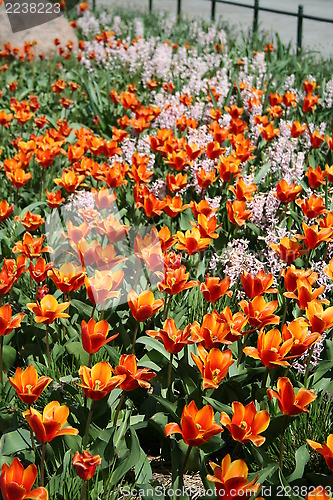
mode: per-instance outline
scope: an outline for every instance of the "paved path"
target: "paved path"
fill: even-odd
[[[325,57],[333,59],[333,24],[303,20],[303,46],[315,50],[319,50]],[[279,9],[296,13],[300,2],[304,5],[304,14],[319,16],[328,19],[333,19],[333,0],[260,0],[260,6]],[[296,43],[296,34],[297,18],[263,12],[259,12],[259,27],[271,33],[278,32],[282,41],[286,43],[292,42],[294,47]],[[221,16],[237,28],[238,32],[245,31],[252,25],[253,10],[228,5],[216,4],[216,16]],[[186,15],[193,17],[210,17],[211,3],[207,0],[182,0],[182,12]],[[119,5],[133,9],[148,10],[148,0],[96,0],[97,6],[108,6]],[[175,16],[177,8],[177,0],[153,0],[153,9],[165,11]],[[236,0],[247,5],[253,5],[253,0]]]

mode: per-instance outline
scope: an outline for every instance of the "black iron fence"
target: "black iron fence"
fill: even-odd
[[[255,0],[252,5],[240,3],[240,2],[225,0],[209,0],[211,3],[211,18],[214,22],[216,15],[216,4],[224,4],[251,9],[253,10],[253,33],[258,32],[259,16],[260,11],[281,15],[291,16],[297,18],[297,53],[299,54],[302,48],[303,26],[303,21],[304,19],[321,22],[329,23],[333,23],[333,19],[328,19],[316,16],[313,16],[305,14],[303,9],[303,5],[298,5],[298,12],[290,12],[277,9],[259,6],[259,0]],[[182,12],[182,0],[177,0],[177,15],[180,16]],[[149,12],[152,13],[153,9],[153,0],[149,0]]]

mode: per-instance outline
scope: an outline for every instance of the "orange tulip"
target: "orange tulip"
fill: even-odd
[[[306,199],[296,200],[296,204],[300,207],[306,217],[311,218],[315,218],[319,215],[326,213],[327,211],[325,207],[323,198],[319,197],[316,197],[313,193],[310,197]]]
[[[62,407],[58,401],[53,401],[44,407],[43,414],[41,414],[33,408],[23,412],[23,416],[27,421],[38,440],[42,443],[50,442],[56,437],[64,435],[77,435],[80,431],[70,426],[64,427],[67,422],[69,414],[69,408],[64,405]]]
[[[209,172],[208,172],[203,168],[199,168],[201,169],[196,171],[196,176],[198,184],[201,189],[206,189],[218,178],[214,175],[216,174],[216,170],[214,169]]]
[[[177,192],[182,190],[183,189],[187,186],[187,174],[183,175],[180,171],[176,176],[170,173],[167,174],[166,181],[167,186],[170,192],[172,192],[177,193]]]
[[[248,218],[252,217],[251,212],[246,210],[246,201],[241,201],[235,200],[231,203],[229,200],[226,204],[229,220],[232,224],[235,224],[239,226],[243,226]]]
[[[134,354],[130,355],[123,354],[120,359],[118,366],[115,367],[114,372],[117,376],[124,376],[124,381],[120,384],[119,388],[124,391],[130,391],[135,390],[140,387],[147,389],[150,387],[149,381],[157,375],[148,368],[137,369],[137,362],[136,358]]]
[[[222,351],[216,348],[211,349],[208,353],[202,345],[198,345],[198,356],[191,353],[192,358],[200,372],[203,378],[203,390],[212,388],[216,389],[226,376],[229,368],[234,362],[231,351],[229,349]]]
[[[6,172],[6,175],[16,189],[20,189],[22,187],[30,180],[32,176],[31,172],[25,172],[22,168],[18,168],[13,172]]]
[[[297,318],[291,322],[287,327],[286,323],[283,327],[282,332],[283,341],[289,340],[290,338],[293,340],[293,344],[289,352],[289,357],[300,356],[305,352],[314,344],[318,341],[320,337],[320,333],[317,332],[313,333],[309,333],[309,325],[305,318]]]
[[[1,222],[8,218],[13,212],[14,208],[14,204],[9,205],[7,201],[5,200],[1,200],[0,203],[0,222]]]
[[[128,304],[130,308],[132,314],[135,319],[139,322],[143,322],[145,321],[154,315],[163,307],[164,303],[164,299],[157,299],[155,300],[153,292],[148,290],[142,292],[138,295],[133,289],[128,294]]]
[[[82,365],[79,370],[79,375],[81,379],[81,384],[77,384],[84,392],[85,396],[93,400],[99,400],[107,396],[110,392],[121,384],[125,380],[125,376],[112,376],[112,369],[108,362],[99,362],[91,368]]]
[[[333,434],[330,434],[327,438],[326,442],[322,445],[314,441],[307,439],[307,442],[311,448],[315,450],[317,452],[324,457],[326,463],[330,470],[333,471]]]
[[[292,138],[297,138],[301,136],[307,129],[307,125],[301,125],[299,121],[295,121],[292,125],[287,125],[290,129]]]
[[[333,326],[333,306],[329,307],[324,311],[322,304],[319,300],[314,299],[314,300],[308,302],[306,309],[306,314],[311,326],[313,332],[317,332],[320,334],[324,332]]]
[[[197,227],[193,227],[192,230],[187,230],[184,235],[181,231],[177,231],[177,236],[178,242],[175,247],[176,249],[185,251],[188,255],[192,255],[198,252],[205,250],[211,242],[211,238],[202,238],[200,232],[200,231]]]
[[[308,179],[308,183],[311,188],[312,189],[316,189],[322,185],[325,184],[326,170],[321,170],[320,166],[317,166],[315,170],[311,167],[310,166],[308,170],[305,174],[305,175]]]
[[[265,333],[263,329],[261,329],[257,341],[257,348],[251,347],[246,347],[242,350],[245,354],[255,359],[260,359],[263,365],[269,368],[275,368],[278,366],[289,366],[289,363],[285,359],[293,344],[293,339],[290,339],[283,342],[281,334],[278,329],[273,329]]]
[[[217,219],[215,215],[212,215],[209,219],[203,214],[199,214],[197,220],[198,226],[197,226],[200,232],[201,239],[202,238],[211,238],[216,239],[219,237],[218,233],[214,232],[222,225],[217,225]],[[195,223],[191,221],[191,225],[195,227],[196,227]]]
[[[267,274],[262,270],[257,273],[255,277],[250,273],[243,271],[241,278],[241,282],[244,289],[245,293],[250,300],[256,297],[265,293],[277,293],[278,290],[274,288],[270,288],[273,283],[273,279],[274,279],[272,274]]]
[[[36,480],[38,472],[35,464],[31,464],[25,469],[19,459],[15,457],[11,465],[3,464],[1,469],[0,486],[3,500],[19,500],[30,499],[32,498],[38,500],[48,500],[49,498],[47,490],[43,487],[39,487],[35,489],[31,489]]]
[[[297,283],[299,279],[306,279],[311,286],[315,283],[318,277],[318,274],[314,272],[310,269],[306,271],[302,269],[296,269],[294,265],[292,265],[282,270],[281,274],[284,278],[284,286],[287,292],[295,292],[297,289]]]
[[[101,464],[102,460],[98,454],[94,456],[85,449],[81,455],[78,451],[74,454],[72,462],[79,476],[83,481],[87,481],[91,479],[94,475],[96,470],[96,467]]]
[[[241,338],[246,332],[242,331],[248,322],[248,318],[241,312],[239,311],[233,314],[227,305],[220,314],[219,316],[224,328],[224,336],[222,342],[225,344],[230,344]]]
[[[203,214],[204,215],[208,218],[212,216],[216,211],[217,213],[217,208],[211,208],[211,207],[207,200],[202,200],[198,203],[194,202],[196,201],[191,201],[190,203],[190,207],[194,216],[197,221],[199,214]]]
[[[13,253],[20,253],[31,259],[39,257],[41,253],[45,252],[54,253],[50,247],[43,247],[44,240],[45,238],[45,234],[40,237],[34,237],[28,232],[26,232],[23,237],[22,241],[16,242],[13,248]]]
[[[148,330],[147,329],[146,334],[152,337],[162,341],[167,352],[171,354],[178,354],[185,346],[194,342],[190,337],[190,333],[189,329],[181,330],[177,330],[176,324],[173,319],[167,319],[164,323],[163,328],[158,331]]]
[[[106,320],[102,320],[96,323],[96,322],[92,317],[87,324],[86,320],[82,320],[81,325],[81,335],[82,345],[85,351],[89,354],[93,354],[99,351],[100,348],[113,340],[118,337],[119,334],[116,334],[108,338],[107,337],[109,330],[110,325]]]
[[[188,281],[189,273],[186,273],[186,268],[182,264],[180,267],[174,268],[167,268],[165,272],[163,281],[158,284],[159,291],[163,291],[168,294],[173,295],[180,293],[180,292],[194,287],[200,284],[198,280]]]
[[[253,200],[253,196],[252,196],[257,190],[257,185],[253,184],[246,185],[243,179],[239,178],[236,183],[235,186],[229,186],[228,189],[235,195],[237,200],[240,201],[247,201],[249,202]]]
[[[158,233],[158,235],[160,243],[162,253],[165,252],[171,248],[175,242],[176,238],[175,236],[171,236],[170,230],[167,226],[163,226]]]
[[[183,205],[183,202],[181,196],[177,195],[173,197],[172,197],[168,195],[165,200],[165,204],[164,211],[168,216],[173,218],[180,214],[183,211],[189,207],[189,205],[187,204]]]
[[[67,192],[72,193],[77,190],[77,189],[83,181],[85,177],[86,176],[82,175],[77,176],[73,171],[66,169],[65,168],[63,172],[61,178],[58,178],[54,179],[55,184],[56,184],[64,188]]]
[[[59,290],[66,294],[79,289],[84,283],[86,272],[79,266],[75,266],[70,262],[62,264],[59,270],[52,267],[52,269],[48,271],[48,275],[54,283]]]
[[[42,217],[38,214],[33,214],[29,211],[27,211],[22,218],[18,217],[15,217],[14,221],[20,221],[26,230],[30,231],[34,231],[40,227],[45,221],[43,217]]]
[[[100,304],[112,298],[118,297],[122,294],[118,289],[122,282],[124,278],[124,274],[122,270],[119,270],[112,273],[107,269],[101,271],[95,270],[94,276],[85,276],[85,284],[88,297],[91,303],[95,305]]]
[[[34,265],[32,261],[30,259],[29,267],[28,269],[31,277],[36,283],[40,283],[46,280],[48,272],[52,267],[54,265],[51,263],[46,263],[45,259],[41,257],[40,256],[37,260],[36,264]]]
[[[232,419],[224,412],[221,413],[220,420],[221,425],[226,426],[235,441],[242,443],[250,441],[256,446],[260,446],[264,443],[266,438],[259,435],[268,428],[270,420],[269,413],[265,410],[257,411],[254,402],[252,401],[244,407],[242,403],[238,402],[232,402],[232,408],[233,414]]]
[[[248,319],[248,323],[252,326],[256,328],[261,328],[267,325],[274,324],[280,324],[280,317],[272,313],[278,308],[278,301],[274,300],[266,303],[265,299],[261,296],[257,296],[251,301],[242,300],[239,304]]]
[[[326,228],[319,230],[319,227],[316,225],[309,226],[303,221],[302,225],[304,236],[298,234],[297,237],[304,240],[304,244],[309,250],[317,248],[322,242],[329,242],[332,240],[333,228]]]
[[[51,377],[43,376],[39,378],[36,370],[33,365],[29,365],[24,371],[19,367],[17,367],[14,377],[9,377],[9,381],[16,391],[19,398],[25,403],[29,405],[33,404],[39,397],[42,392],[52,381]]]
[[[289,185],[285,179],[283,179],[277,183],[277,192],[276,194],[278,199],[283,203],[289,203],[295,200],[302,190],[302,185],[296,186],[294,182],[293,184]]]
[[[220,466],[213,462],[209,462],[214,475],[207,475],[207,480],[214,483],[218,500],[240,500],[243,498],[247,498],[256,494],[259,489],[260,485],[259,483],[255,484],[258,478],[258,476],[249,483],[247,478],[248,474],[248,468],[244,460],[239,459],[232,462],[229,454],[224,457]]]
[[[293,416],[297,415],[303,412],[309,413],[309,410],[305,407],[307,406],[316,399],[316,394],[313,392],[306,389],[302,388],[298,391],[297,395],[295,395],[294,389],[290,380],[286,377],[279,377],[277,384],[277,392],[271,389],[267,389],[268,397],[270,401],[275,397],[278,401],[278,405],[281,411],[284,415]]]
[[[65,201],[65,197],[64,199],[61,195],[61,191],[59,190],[56,192],[51,192],[47,190],[46,189],[47,200],[48,206],[49,204],[50,209],[55,209],[59,207],[61,203]]]
[[[224,341],[225,336],[228,332],[228,328],[226,324],[222,321],[220,316],[214,308],[213,312],[204,316],[201,325],[196,321],[186,327],[185,330],[189,330],[191,333],[191,337],[197,342],[201,342],[205,349],[210,349],[217,346]]]
[[[176,433],[181,434],[185,443],[190,446],[200,446],[206,443],[212,437],[223,432],[223,428],[214,421],[214,413],[213,408],[209,405],[204,406],[200,411],[193,400],[189,405],[184,407],[181,418],[180,426],[176,423],[170,423],[165,426],[164,432],[165,438]]]
[[[283,237],[279,244],[270,243],[270,248],[275,251],[279,255],[282,260],[288,264],[290,264],[296,260],[300,255],[307,251],[301,250],[303,244],[299,244],[296,238],[289,239],[288,237]]]
[[[70,302],[66,302],[59,304],[58,303],[54,296],[48,294],[41,299],[42,300],[35,303],[28,303],[27,308],[35,314],[35,321],[38,323],[43,323],[47,325],[51,324],[55,319],[60,318],[69,318],[70,316],[66,313],[62,312],[70,306]]]
[[[24,313],[19,313],[14,317],[12,319],[12,310],[11,305],[7,304],[0,307],[0,337],[7,335],[12,332],[12,330],[20,327],[23,319],[25,315]]]
[[[307,278],[302,278],[297,280],[297,293],[288,292],[284,292],[284,296],[291,299],[295,299],[298,305],[301,310],[305,310],[310,302],[317,298],[325,290],[325,286],[323,285],[317,289],[313,290],[311,285]]]
[[[218,277],[211,277],[207,273],[205,283],[201,283],[200,290],[202,293],[204,298],[207,302],[212,303],[218,301],[222,296],[226,295],[231,298],[233,292],[228,289],[231,283],[230,278],[227,277],[220,281]]]

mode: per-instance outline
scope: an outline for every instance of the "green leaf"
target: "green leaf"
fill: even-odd
[[[265,163],[255,177],[253,181],[255,184],[259,184],[262,179],[268,172],[271,166],[270,162],[266,162],[268,163]]]
[[[121,460],[119,464],[111,475],[109,480],[111,486],[119,484],[121,480],[124,476],[129,470],[140,462],[141,450],[138,438],[134,430],[129,427],[129,437],[128,448],[129,452],[125,458]]]
[[[302,478],[303,476],[305,466],[309,460],[310,456],[306,444],[305,444],[299,448],[298,449],[295,454],[296,467],[293,473],[287,477],[287,481],[290,482],[294,481],[294,480]]]
[[[6,371],[10,370],[13,366],[15,362],[17,354],[16,350],[12,347],[8,345],[4,345],[3,348],[3,370]]]
[[[280,469],[279,468],[279,472],[278,472],[281,485],[282,485],[287,498],[289,498],[292,500],[303,500],[302,498],[298,496],[293,494],[293,490],[284,476]]]

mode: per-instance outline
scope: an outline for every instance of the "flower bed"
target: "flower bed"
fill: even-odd
[[[307,53],[298,59],[277,40],[273,44],[263,36],[237,45],[226,27],[166,18],[84,14],[74,23],[80,39],[78,52],[56,40],[59,54],[51,59],[35,59],[33,43],[17,49],[8,44],[1,50],[0,145],[0,257],[0,373],[1,377],[0,442],[2,472],[0,482],[3,498],[59,498],[188,497],[329,499],[333,466],[332,423],[333,310],[332,301],[333,257],[333,159],[331,63],[324,61],[317,65]],[[150,463],[159,458],[170,473],[169,481],[157,482]],[[202,480],[189,490],[185,472],[199,473]]]

